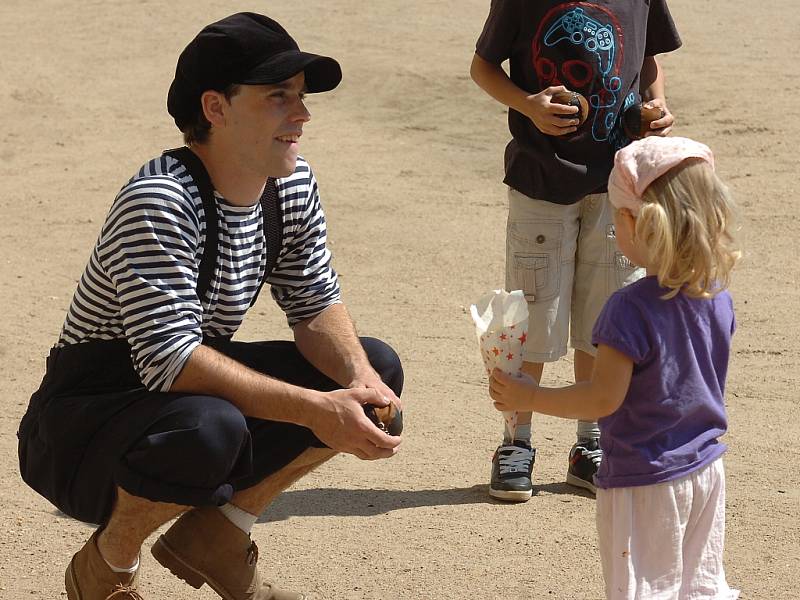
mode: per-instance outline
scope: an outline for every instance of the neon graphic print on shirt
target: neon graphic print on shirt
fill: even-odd
[[[623,85],[620,70],[623,54],[622,31],[616,17],[604,7],[586,2],[573,2],[560,5],[550,10],[541,21],[533,40],[533,63],[542,88],[562,85],[585,96],[590,104],[592,120],[591,128],[593,140],[600,141],[610,140],[621,104],[619,95]],[[574,57],[565,60],[565,56]]]

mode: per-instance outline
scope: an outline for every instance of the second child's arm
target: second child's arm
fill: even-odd
[[[533,378],[524,374],[518,377],[509,376],[497,369],[492,372],[490,380],[490,395],[497,410],[504,411],[531,411],[564,418],[593,421],[611,414],[617,410],[622,403],[629,387],[633,369],[633,362],[628,356],[609,346],[600,343],[591,380],[560,388],[540,387]]]
[[[529,94],[517,86],[508,76],[501,66],[490,62],[475,54],[471,65],[470,74],[475,83],[497,101],[527,116],[539,130],[548,135],[561,136],[577,131],[578,118],[564,118],[564,116],[575,115],[579,108],[551,102],[552,95],[559,91],[568,91],[564,86],[549,87],[536,94]]]
[[[674,117],[667,106],[665,92],[664,72],[655,56],[646,56],[640,74],[640,92],[644,103],[662,108],[665,113],[663,117],[651,123],[651,132],[647,135],[667,136],[672,129],[674,122]]]

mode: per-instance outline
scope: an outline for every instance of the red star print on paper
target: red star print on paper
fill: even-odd
[[[526,332],[522,332],[524,333],[517,339],[519,339],[521,344],[523,344],[526,342],[527,338],[527,334]]]
[[[514,356],[512,353],[508,353],[510,354],[507,354],[506,359],[510,361],[511,360],[512,360]]]
[[[500,350],[496,347],[494,347],[493,346],[492,351],[496,357],[497,356],[500,354]]]
[[[501,341],[505,341],[508,337],[505,333],[502,333],[499,337],[499,338]]]

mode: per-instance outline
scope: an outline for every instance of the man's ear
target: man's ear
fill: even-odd
[[[211,125],[219,128],[225,124],[225,118],[228,102],[223,93],[212,90],[206,90],[201,97],[201,106],[204,115]]]

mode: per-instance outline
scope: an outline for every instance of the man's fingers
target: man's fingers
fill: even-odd
[[[353,454],[364,460],[378,460],[392,457],[396,452],[393,448],[389,449],[385,448],[380,448],[373,445],[365,445],[355,449]]]
[[[398,436],[392,436],[382,431],[370,422],[370,426],[365,436],[365,441],[371,446],[384,449],[395,449],[401,442],[401,438]]]

